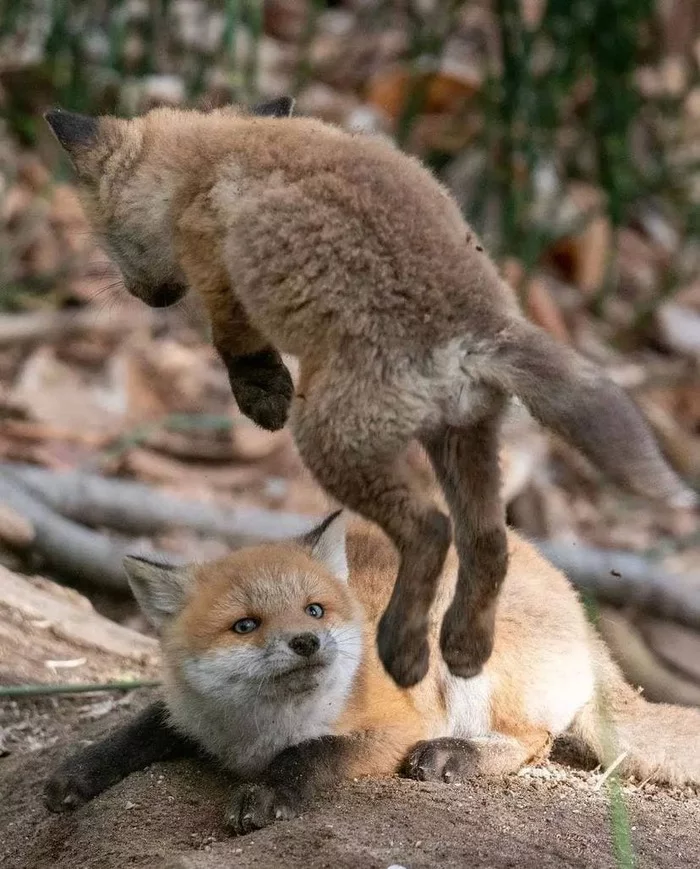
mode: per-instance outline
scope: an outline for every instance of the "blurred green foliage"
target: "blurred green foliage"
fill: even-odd
[[[500,57],[488,66],[486,81],[476,99],[483,122],[473,147],[483,155],[483,168],[476,194],[465,204],[466,216],[479,232],[487,232],[488,247],[498,256],[514,255],[529,272],[556,238],[572,229],[554,220],[533,217],[533,204],[539,196],[538,175],[544,167],[553,168],[560,182],[581,177],[603,190],[608,215],[615,230],[627,223],[640,202],[653,201],[670,219],[680,238],[696,236],[700,227],[700,205],[688,193],[688,176],[700,169],[696,162],[670,160],[683,93],[651,101],[642,97],[635,77],[640,63],[658,63],[661,48],[655,0],[542,0],[541,4],[509,0],[492,0]],[[114,0],[0,0],[0,59],[11,44],[25,60],[16,70],[0,62],[5,114],[10,130],[25,144],[37,137],[38,108],[53,100],[74,110],[133,112],[133,88],[150,76],[164,74],[181,80],[185,98],[192,101],[210,92],[213,67],[228,99],[251,100],[257,95],[266,6],[261,0]],[[395,130],[398,143],[407,147],[427,93],[423,69],[438,68],[459,17],[470,0],[437,0],[428,13],[418,0],[379,0],[360,13],[368,29],[384,27],[399,18],[408,33],[405,61],[415,74]],[[290,88],[298,92],[314,75],[311,51],[320,17],[330,4],[324,0],[306,0],[295,71],[290,76]],[[607,284],[591,305],[600,313],[611,287],[616,264],[612,252]],[[435,152],[423,155],[434,168],[444,172],[456,155]],[[498,203],[496,228],[488,234],[487,210],[494,198]],[[665,299],[679,282],[672,273],[658,294]],[[649,144],[641,157],[636,142],[641,133]],[[691,69],[688,87],[698,83],[697,63]]]

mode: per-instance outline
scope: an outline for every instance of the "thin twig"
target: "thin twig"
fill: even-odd
[[[31,546],[31,552],[38,554],[54,573],[81,583],[114,591],[125,592],[128,588],[127,578],[122,565],[123,556],[134,549],[112,541],[106,536],[90,530],[58,514],[5,473],[0,473],[0,500],[31,523],[35,533]]]
[[[290,538],[308,531],[313,525],[317,517],[301,515],[248,507],[226,508],[214,504],[182,499],[140,483],[108,479],[95,474],[76,472],[58,473],[27,465],[6,463],[0,465],[0,481],[4,478],[24,487],[54,510],[77,522],[87,522],[96,527],[106,527],[125,534],[137,536],[155,535],[174,528],[185,528],[189,531],[220,539],[234,547],[270,540]]]
[[[136,680],[132,681],[117,681],[105,683],[37,684],[14,686],[0,686],[0,697],[19,697],[64,694],[73,694],[112,691],[130,691],[145,687],[159,687],[162,683],[156,680]]]
[[[607,768],[593,788],[594,791],[600,790],[608,779],[611,777],[617,768],[625,759],[628,755],[629,751],[622,751],[617,757]]]
[[[700,596],[691,586],[699,587],[700,583],[689,583],[686,578],[674,575],[652,560],[637,554],[613,550],[602,550],[580,544],[571,544],[554,541],[535,541],[534,542],[545,557],[562,570],[579,590],[616,606],[631,605],[648,612],[694,629],[700,629]]]
[[[0,314],[0,348],[72,337],[86,333],[115,334],[128,331],[138,325],[150,325],[165,318],[166,313],[147,309],[137,317],[132,310],[116,311],[108,317],[101,316],[94,308],[88,306],[78,311],[64,312],[48,312],[42,311],[25,314]]]

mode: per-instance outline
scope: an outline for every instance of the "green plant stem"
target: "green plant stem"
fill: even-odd
[[[14,686],[0,686],[0,697],[22,697],[47,695],[87,693],[113,691],[129,691],[145,687],[158,687],[162,683],[157,680],[135,680],[133,681],[116,681],[107,683],[37,684]]]
[[[246,17],[250,35],[250,45],[244,73],[244,83],[247,99],[252,100],[257,96],[258,89],[259,56],[263,33],[263,0],[247,0],[246,9]]]
[[[291,91],[293,96],[297,96],[311,76],[311,69],[310,50],[317,27],[318,18],[325,7],[325,0],[310,0],[302,34],[300,39],[298,61],[296,67]]]
[[[636,863],[632,841],[630,823],[626,805],[617,774],[613,772],[606,782],[610,800],[610,817],[611,838],[614,855],[619,869],[634,869]],[[609,764],[613,762],[619,754],[619,747],[613,725],[607,699],[602,692],[598,691],[596,699],[598,714],[598,727],[604,754]],[[599,630],[600,614],[597,602],[590,594],[582,594],[584,607],[589,620],[596,630]]]
[[[223,47],[226,55],[229,68],[234,72],[236,68],[237,54],[236,38],[241,22],[241,15],[240,0],[226,0],[225,5],[225,26],[222,38]]]
[[[613,851],[619,869],[634,869],[636,863],[631,836],[631,829],[627,807],[625,803],[619,780],[614,773],[607,782],[610,799],[610,820]]]
[[[424,104],[430,83],[430,74],[435,72],[447,40],[452,30],[456,16],[465,0],[443,0],[433,15],[436,24],[432,28],[416,14],[409,15],[411,26],[411,71],[408,92],[398,120],[395,138],[400,147],[405,147]]]

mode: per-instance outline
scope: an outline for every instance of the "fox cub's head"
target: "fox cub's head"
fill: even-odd
[[[128,292],[153,307],[166,307],[178,301],[188,291],[173,249],[173,201],[185,184],[193,184],[193,168],[202,164],[201,151],[207,139],[206,133],[196,137],[183,135],[207,115],[216,124],[216,118],[239,113],[231,107],[208,113],[169,109],[156,109],[143,116],[127,120],[107,116],[94,118],[54,109],[47,112],[44,117],[74,165],[89,218],[121,272]],[[294,101],[288,96],[252,107],[250,113],[259,116],[282,117],[291,115]]]
[[[168,567],[130,556],[124,560],[130,585],[144,613],[161,632],[165,661],[192,689],[211,697],[223,697],[242,692],[262,698],[268,693],[294,693],[310,691],[333,682],[352,680],[360,657],[363,629],[361,609],[347,586],[348,572],[343,515],[336,512],[299,542],[274,544],[240,550],[222,559],[199,566]]]

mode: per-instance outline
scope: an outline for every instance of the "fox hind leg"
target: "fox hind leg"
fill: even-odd
[[[153,763],[178,757],[195,756],[199,751],[197,746],[170,726],[167,709],[161,700],[148,707],[128,722],[112,730],[100,741],[82,748],[66,758],[51,774],[44,788],[44,803],[50,811],[57,812],[72,810],[95,797],[133,772],[140,770]]]
[[[242,413],[262,428],[269,431],[279,431],[286,423],[294,391],[292,378],[278,351],[273,347],[248,323],[238,303],[233,302],[224,310],[229,311],[229,318],[221,324],[223,318],[220,310],[212,313],[212,337],[215,348],[227,371],[232,392]],[[232,322],[236,328],[232,330]]]
[[[501,776],[517,772],[526,763],[542,759],[548,755],[552,740],[551,735],[545,730],[534,728],[512,736],[496,733],[478,737],[466,738],[445,737],[420,742],[415,745],[405,760],[401,771],[406,777],[424,781],[439,781],[454,783],[466,781],[476,776]]]
[[[508,559],[504,509],[500,495],[499,443],[498,438],[504,400],[497,398],[497,406],[487,417],[464,427],[445,426],[433,433],[421,438],[443,490],[453,519],[455,543],[459,558],[459,572],[454,597],[443,619],[440,636],[440,647],[447,666],[454,675],[469,678],[478,674],[492,652],[497,598],[506,572]]]
[[[408,395],[405,390],[387,389],[385,383],[368,384],[360,378],[350,378],[340,385],[335,371],[333,380],[326,381],[325,377],[305,378],[302,370],[304,400],[297,400],[292,410],[292,425],[298,449],[307,467],[328,493],[344,505],[379,525],[395,544],[400,556],[399,571],[390,601],[379,625],[377,641],[381,662],[397,684],[407,688],[421,681],[429,668],[428,617],[451,538],[449,519],[435,507],[428,495],[423,492],[405,456],[407,445],[420,425],[425,411],[419,397]]]

